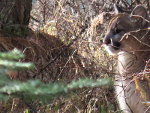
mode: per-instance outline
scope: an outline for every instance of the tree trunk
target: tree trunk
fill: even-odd
[[[29,23],[30,16],[30,12],[32,8],[32,0],[0,0],[0,23],[4,25],[7,24],[13,24],[28,25]]]

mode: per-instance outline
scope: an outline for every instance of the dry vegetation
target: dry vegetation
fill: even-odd
[[[18,72],[10,78],[25,80],[31,78],[37,78],[45,82],[53,82],[58,81],[69,82],[73,80],[78,79],[81,77],[88,77],[96,79],[102,77],[113,77],[114,63],[115,65],[114,58],[107,57],[107,54],[103,50],[101,41],[104,36],[106,27],[109,19],[111,18],[111,14],[105,15],[104,19],[102,12],[112,12],[113,10],[112,5],[113,7],[114,0],[49,0],[37,0],[33,5],[32,16],[30,22],[30,26],[35,32],[31,32],[29,36],[24,39],[17,37],[7,37],[3,34],[0,35],[0,51],[6,51],[10,50],[15,47],[23,51],[26,55],[26,59],[23,59],[23,61],[33,61],[36,65],[36,70],[32,71],[24,72]],[[0,106],[0,110],[5,112],[18,112],[29,111],[29,113],[114,113],[117,109],[116,100],[114,99],[113,88],[95,88],[91,89],[85,88],[86,89],[76,90],[71,92],[66,98],[62,98],[56,99],[52,101],[48,104],[43,104],[39,102],[25,102],[21,100],[14,99]],[[116,3],[120,4],[124,9],[128,10],[132,9],[135,5],[140,4],[146,4],[146,6],[150,11],[149,5],[147,0],[140,1],[136,0],[131,0],[131,4],[125,0],[117,0]],[[96,17],[92,22],[91,26],[91,21],[95,16]],[[39,32],[45,32],[47,33],[38,33]]]

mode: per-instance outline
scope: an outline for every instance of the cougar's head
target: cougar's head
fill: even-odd
[[[107,51],[112,55],[117,54],[125,50],[126,51],[128,51],[127,48],[131,48],[137,46],[136,41],[129,37],[127,40],[127,38],[123,39],[125,36],[127,34],[131,32],[137,31],[137,30],[146,28],[148,24],[148,20],[147,22],[148,16],[147,11],[144,6],[138,5],[140,6],[135,7],[131,13],[130,14],[124,13],[123,13],[121,9],[121,13],[119,8],[115,7],[115,16],[110,22],[108,26],[107,34],[106,35],[103,41],[104,44]]]

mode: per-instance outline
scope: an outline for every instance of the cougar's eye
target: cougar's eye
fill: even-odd
[[[115,29],[115,33],[117,34],[121,32],[123,30],[117,29]]]

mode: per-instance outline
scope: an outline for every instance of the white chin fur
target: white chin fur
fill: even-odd
[[[111,55],[115,55],[119,53],[120,51],[121,50],[116,50],[110,45],[104,45],[105,48],[107,52]]]

